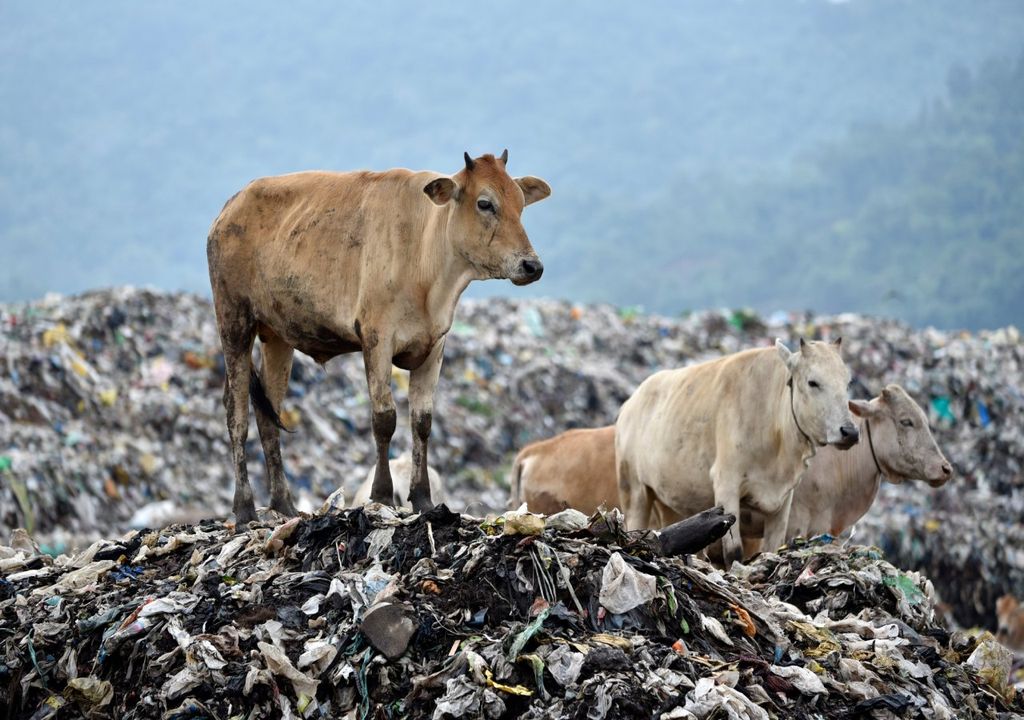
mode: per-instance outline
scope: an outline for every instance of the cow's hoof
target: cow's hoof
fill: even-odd
[[[423,513],[432,510],[435,506],[429,498],[423,499],[411,499],[411,502],[414,512],[419,513]]]
[[[251,509],[239,510],[234,511],[235,519],[236,520],[235,525],[236,532],[240,532],[250,523],[257,521],[257,516],[254,508]]]
[[[282,500],[272,500],[270,507],[273,510],[281,514],[289,517],[293,517],[299,514],[291,498],[289,498]]]

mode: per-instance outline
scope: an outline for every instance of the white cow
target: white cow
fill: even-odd
[[[741,508],[759,510],[765,517],[765,542],[781,544],[785,535],[793,493],[817,447],[832,445],[846,449],[857,443],[859,434],[848,406],[849,371],[840,357],[840,342],[801,342],[799,351],[793,353],[779,340],[774,348],[749,350],[685,368],[659,372],[645,380],[622,408],[615,427],[616,458],[621,506],[631,529],[663,526],[718,505],[739,518]],[[743,556],[740,530],[737,523],[722,540],[726,565]]]

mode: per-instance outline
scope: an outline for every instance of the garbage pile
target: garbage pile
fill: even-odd
[[[870,397],[888,382],[899,382],[928,410],[938,441],[955,467],[957,478],[938,492],[914,485],[887,489],[858,531],[857,542],[881,543],[900,566],[927,570],[959,613],[964,602],[951,588],[960,578],[935,557],[970,557],[989,585],[963,611],[964,623],[991,616],[994,599],[1006,591],[1024,597],[1021,554],[1001,551],[1002,540],[1019,537],[1024,509],[1024,384],[1020,335],[1013,327],[975,335],[912,329],[900,323],[852,315],[777,314],[765,319],[746,311],[708,311],[670,318],[644,314],[636,309],[553,301],[491,299],[461,302],[450,335],[435,407],[429,462],[444,476],[450,507],[478,515],[505,509],[511,459],[524,444],[573,428],[610,424],[633,389],[652,372],[783,339],[843,337],[844,354],[854,371],[854,397]],[[81,547],[96,538],[127,530],[228,514],[233,484],[222,405],[223,365],[211,304],[199,296],[120,288],[70,297],[50,296],[33,303],[0,305],[0,525],[29,528],[50,553]],[[357,354],[334,359],[323,368],[298,352],[281,418],[296,431],[282,438],[285,465],[300,508],[309,511],[340,486],[350,500],[374,453],[362,360]],[[393,377],[400,422],[391,448],[395,456],[412,448],[407,409],[408,373],[395,369]],[[265,471],[254,421],[246,445],[258,503]]]
[[[452,513],[444,505],[422,515],[399,514],[378,504],[358,509],[252,524],[238,533],[218,521],[131,532],[117,540],[97,542],[75,557],[42,555],[25,532],[0,551],[0,705],[18,717],[229,718],[616,718],[825,718],[837,717],[1010,718],[1024,713],[1024,701],[1007,681],[1011,656],[988,636],[949,632],[934,620],[931,584],[917,574],[898,571],[873,549],[810,543],[767,555],[727,576],[697,558],[656,556],[646,533],[624,533],[618,511],[588,517],[571,510],[548,517],[512,512],[487,520]]]
[[[884,488],[876,505],[857,527],[853,537],[858,541],[868,540],[881,548],[887,558],[901,567],[915,568],[934,578],[941,578],[940,595],[959,624],[968,627],[994,627],[994,610],[997,599],[1005,593],[1019,594],[1024,585],[1024,524],[1019,514],[1015,519],[999,518],[997,513],[1011,504],[1004,498],[991,497],[986,505],[984,494],[969,492],[963,502],[957,502],[952,493],[945,493],[930,503],[924,498],[906,498],[906,488]]]

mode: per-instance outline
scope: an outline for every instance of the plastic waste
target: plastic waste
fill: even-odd
[[[420,516],[374,505],[284,520],[270,515],[242,529],[218,521],[132,533],[94,543],[74,556],[46,557],[27,533],[15,533],[0,557],[9,569],[0,581],[0,669],[15,694],[3,697],[14,716],[57,717],[58,713],[135,718],[240,717],[502,717],[557,718],[848,717],[852,707],[863,713],[914,709],[927,718],[1009,717],[1024,712],[1024,704],[1006,680],[1010,665],[990,636],[978,638],[944,628],[927,578],[892,567],[875,548],[805,541],[750,561],[741,576],[723,573],[697,557],[652,557],[648,534],[623,532],[618,512],[528,535],[494,532],[496,525],[438,507]]]

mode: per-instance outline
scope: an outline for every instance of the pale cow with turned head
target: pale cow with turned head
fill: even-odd
[[[799,351],[792,352],[779,340],[775,347],[749,350],[680,369],[663,371],[650,376],[623,405],[614,429],[620,500],[630,530],[663,526],[718,505],[738,518],[742,508],[758,510],[765,516],[765,542],[781,544],[787,526],[793,493],[817,447],[829,445],[847,449],[857,443],[859,434],[848,406],[849,371],[840,356],[840,342],[801,342]],[[738,523],[722,538],[726,565],[743,556]]]
[[[889,384],[871,401],[851,400],[848,405],[856,417],[861,442],[847,452],[824,447],[813,459],[795,491],[784,541],[827,533],[837,536],[849,529],[867,512],[875,500],[882,480],[897,484],[913,480],[923,480],[933,488],[942,487],[952,476],[952,467],[939,448],[930,430],[927,415],[900,385]],[[745,511],[741,518],[741,531],[747,557],[757,551],[764,531],[763,517],[759,513]],[[774,546],[766,545],[764,549],[775,550]]]
[[[228,201],[210,231],[207,250],[214,304],[224,352],[227,378],[224,399],[236,480],[233,510],[239,525],[257,517],[245,462],[249,395],[251,391],[268,470],[271,508],[286,514],[296,514],[281,460],[278,413],[286,390],[294,349],[322,363],[342,353],[361,352],[365,363],[378,465],[370,499],[389,504],[394,500],[387,452],[397,421],[390,383],[392,363],[409,371],[414,474],[409,500],[416,511],[432,508],[427,471],[427,444],[431,427],[433,397],[457,301],[471,281],[503,277],[520,286],[539,280],[543,267],[519,219],[525,206],[548,197],[551,188],[540,178],[508,176],[507,151],[500,156],[464,157],[464,167],[453,175],[397,169],[383,172],[304,172],[255,180]],[[258,375],[252,366],[251,350],[257,335],[261,341],[262,364]]]

